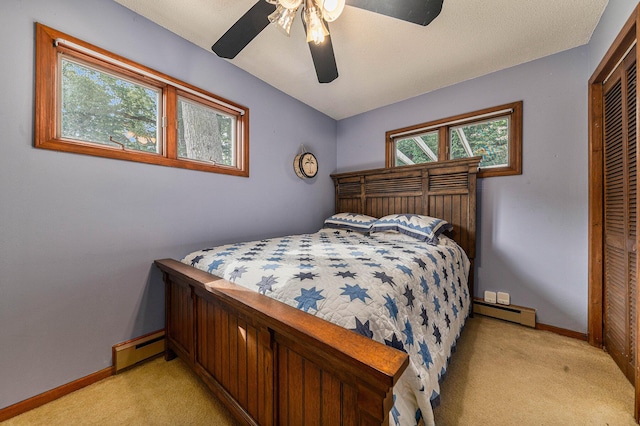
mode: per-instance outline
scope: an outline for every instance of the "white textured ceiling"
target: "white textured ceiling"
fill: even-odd
[[[230,62],[280,90],[335,119],[342,119],[476,77],[588,43],[608,0],[444,0],[442,12],[432,23],[425,27],[348,6],[340,17],[329,26],[339,74],[337,79],[327,84],[318,83],[299,15],[288,38],[270,25]],[[213,43],[241,16],[254,4],[257,0],[114,0],[117,2],[214,54],[211,50]]]

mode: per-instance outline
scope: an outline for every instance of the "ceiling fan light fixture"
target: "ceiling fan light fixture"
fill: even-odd
[[[313,42],[317,45],[321,44],[329,33],[324,23],[320,12],[313,2],[310,2],[310,7],[305,7],[304,12],[304,17],[307,27],[306,26],[307,35],[306,39],[307,43]]]
[[[332,22],[336,20],[341,14],[345,6],[345,0],[324,0],[322,3],[322,14],[324,19],[328,22]]]
[[[296,15],[297,9],[289,9],[279,4],[274,12],[268,16],[269,21],[273,24],[282,32],[287,36],[291,35],[290,34],[291,27]]]
[[[332,42],[327,23],[337,18],[347,0],[259,0],[230,27],[212,46],[213,52],[222,58],[233,59],[272,22],[288,36],[296,11],[305,3],[301,14],[307,42],[313,61],[319,83],[329,83],[339,77]],[[444,0],[348,0],[351,6],[423,26],[427,25],[440,14]],[[284,9],[293,9],[292,14],[285,13]]]

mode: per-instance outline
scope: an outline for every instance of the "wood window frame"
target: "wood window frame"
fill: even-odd
[[[509,138],[509,165],[503,166],[479,169],[478,177],[485,177],[515,175],[522,175],[522,132],[523,100],[450,117],[393,130],[386,132],[385,137],[386,144],[385,149],[385,164],[386,168],[403,167],[396,165],[395,152],[395,140],[399,134],[406,136],[428,132],[438,131],[438,161],[445,161],[450,159],[450,129],[455,126],[472,124],[476,122],[486,121],[491,118],[509,115],[510,119]],[[511,112],[500,114],[500,111],[511,110]]]
[[[35,114],[34,146],[38,148],[132,161],[137,162],[245,177],[249,177],[249,109],[233,102],[117,55],[44,25],[36,22]],[[128,150],[63,138],[59,136],[58,86],[57,77],[59,70],[58,53],[63,52],[69,56],[110,71],[144,85],[156,87],[161,90],[162,117],[160,119],[164,124],[161,129],[162,146],[159,154]],[[178,94],[189,97],[204,105],[235,117],[236,123],[234,144],[236,164],[231,166],[181,158],[178,157],[177,110],[177,100]],[[81,48],[76,49],[60,44],[59,39]]]

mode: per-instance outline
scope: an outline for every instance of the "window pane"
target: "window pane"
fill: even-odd
[[[178,156],[182,158],[201,161],[230,166],[236,166],[236,157],[234,146],[236,121],[235,117],[226,114],[200,103],[179,96],[178,101]]]
[[[116,147],[124,147],[125,149],[152,153],[162,153],[159,132],[160,103],[161,90],[141,85],[81,63],[62,58],[61,89],[61,137],[69,139]]]
[[[396,166],[404,165],[417,164],[436,161],[438,160],[438,132],[434,131],[428,133],[412,136],[408,138],[400,139],[396,140],[396,153],[395,158]]]
[[[485,168],[509,165],[509,116],[492,119],[484,122],[458,126],[450,128],[450,137],[451,159],[479,156],[484,157],[480,163],[480,168]]]

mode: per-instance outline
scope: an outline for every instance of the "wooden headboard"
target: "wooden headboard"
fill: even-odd
[[[481,156],[463,159],[392,168],[375,169],[355,172],[336,173],[331,175],[335,185],[335,213],[345,212],[360,213],[376,217],[380,217],[390,214],[406,213],[427,215],[444,219],[453,225],[453,231],[448,234],[464,249],[472,263],[469,281],[470,295],[473,299],[473,262],[476,250],[476,183],[478,168]]]

